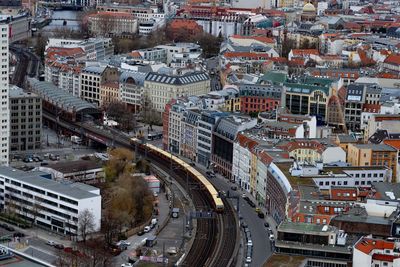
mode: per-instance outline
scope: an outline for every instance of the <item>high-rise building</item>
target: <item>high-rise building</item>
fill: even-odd
[[[0,123],[1,127],[0,132],[0,165],[8,165],[9,161],[9,98],[8,94],[9,86],[9,49],[8,45],[9,35],[8,37],[9,31],[8,20],[0,20],[0,80],[0,97],[1,95],[0,104]]]

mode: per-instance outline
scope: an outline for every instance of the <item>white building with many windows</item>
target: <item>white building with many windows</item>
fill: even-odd
[[[1,124],[0,135],[0,165],[8,165],[9,161],[9,145],[10,125],[9,116],[10,118],[9,101],[9,37],[9,29],[8,20],[0,20],[0,42],[1,40],[0,49],[0,94],[1,98],[0,105],[0,120]]]
[[[55,181],[48,178],[48,174],[38,171],[26,172],[9,167],[3,166],[0,169],[0,205],[2,209],[6,211],[11,209],[24,219],[48,230],[66,235],[73,234],[71,235],[79,234],[79,216],[84,210],[89,210],[93,216],[94,222],[94,231],[99,231],[101,222],[101,200],[100,189],[92,186],[80,183],[63,184]]]

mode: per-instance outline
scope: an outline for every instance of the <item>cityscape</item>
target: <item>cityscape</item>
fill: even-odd
[[[0,0],[0,121],[0,265],[10,267],[159,267],[163,266],[218,267],[400,267],[400,0],[19,0]]]

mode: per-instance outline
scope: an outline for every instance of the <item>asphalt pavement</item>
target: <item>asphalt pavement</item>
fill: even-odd
[[[241,197],[244,192],[255,204],[256,202],[251,195],[243,191],[232,191],[231,187],[236,184],[230,182],[219,174],[216,174],[216,178],[210,179],[210,180],[218,190],[227,192],[229,191],[230,195],[239,195],[239,210],[240,214],[243,218],[242,221],[246,223],[250,231],[253,244],[253,252],[252,261],[248,266],[255,267],[263,266],[267,259],[272,255],[271,245],[268,229],[263,225],[267,221],[275,234],[276,223],[269,215],[264,219],[259,218],[254,208],[253,208]],[[204,174],[208,170],[203,166],[197,163],[195,168]],[[230,199],[234,207],[237,205],[236,199]],[[244,245],[246,240],[242,240]],[[246,252],[242,252],[242,254]]]

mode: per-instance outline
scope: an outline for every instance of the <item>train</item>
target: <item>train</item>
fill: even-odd
[[[224,203],[220,197],[218,192],[214,186],[208,181],[204,175],[203,175],[197,170],[179,158],[173,155],[169,152],[163,150],[151,144],[146,143],[142,143],[139,139],[135,138],[131,138],[131,143],[136,146],[136,145],[143,146],[144,149],[147,149],[148,153],[152,153],[167,161],[173,160],[174,164],[178,164],[181,168],[187,171],[192,178],[197,180],[202,186],[203,190],[207,191],[208,197],[212,200],[214,212],[221,213],[224,211]]]

